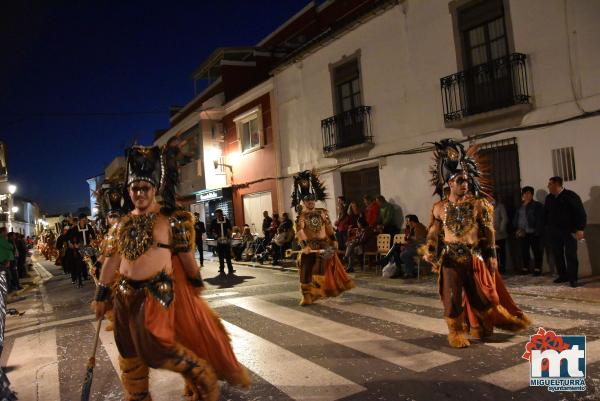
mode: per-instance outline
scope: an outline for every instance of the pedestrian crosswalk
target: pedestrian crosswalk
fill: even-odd
[[[379,393],[379,387],[387,380],[425,385],[445,380],[476,384],[482,392],[502,391],[508,399],[520,392],[539,392],[539,399],[545,399],[545,390],[529,388],[529,364],[520,358],[531,331],[517,336],[499,335],[500,340],[484,343],[474,341],[472,348],[461,350],[451,349],[446,342],[447,328],[441,315],[439,299],[425,295],[364,288],[357,288],[341,297],[324,300],[312,307],[304,308],[297,306],[298,292],[285,292],[248,296],[239,291],[218,291],[205,296],[220,312],[239,360],[265,388],[271,388],[279,395],[273,400],[324,401],[349,400],[393,400]],[[58,386],[53,387],[48,383],[59,382],[59,371],[65,362],[59,359],[57,349],[57,325],[48,325],[43,332],[15,334],[8,364],[23,366],[36,372],[36,386],[29,386],[27,392],[20,394],[20,400],[38,400],[40,390],[47,394],[43,399],[61,401],[74,399],[72,395],[59,395]],[[172,372],[152,370],[151,375],[151,391],[155,400],[179,399],[184,381]],[[593,323],[587,320],[528,313],[535,324],[560,331],[576,329]],[[118,376],[118,353],[112,332],[102,330],[100,337],[101,348],[107,359],[98,358],[98,364],[106,364]],[[587,365],[600,362],[600,339],[588,339]],[[86,316],[81,319],[70,319],[65,324],[80,325],[81,329],[93,332],[95,323]],[[25,358],[15,350],[30,347],[43,349],[37,358]],[[235,391],[225,386],[226,399],[264,399],[259,395],[237,398]],[[14,385],[25,388],[26,379],[17,375],[18,370],[8,374]],[[414,386],[402,389],[404,393],[429,391],[444,394],[444,390],[418,388]],[[113,377],[113,385],[118,387],[118,381]],[[413,395],[412,399],[426,399]]]

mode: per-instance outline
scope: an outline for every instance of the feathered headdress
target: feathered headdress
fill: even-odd
[[[179,183],[178,160],[180,157],[180,151],[178,146],[170,142],[161,149],[157,146],[148,147],[138,146],[134,146],[126,150],[126,184],[123,191],[127,193],[127,187],[132,183],[136,181],[145,181],[150,183],[157,188],[157,194],[162,198],[163,210],[167,212],[172,212],[176,207],[176,188]],[[128,211],[134,209],[128,194],[125,197],[125,210]]]
[[[98,213],[101,218],[106,218],[109,214],[114,213],[123,214],[124,201],[123,197],[124,193],[122,183],[112,182],[107,180],[103,182],[99,190],[96,191],[96,196],[98,209]]]
[[[475,145],[471,146],[466,150],[462,144],[457,142],[452,139],[445,139],[438,142],[434,142],[435,149],[433,159],[434,162],[430,169],[432,177],[430,181],[434,188],[434,194],[444,197],[444,188],[450,180],[460,174],[466,173],[468,179],[469,191],[476,197],[490,197],[491,186],[489,181],[486,177],[486,166],[480,159],[477,151],[479,146]]]
[[[302,200],[309,200],[322,201],[327,198],[326,188],[320,180],[318,175],[315,170],[310,171],[306,170],[301,172],[293,177],[294,183],[293,191],[291,196],[292,198],[292,206],[295,210]]]

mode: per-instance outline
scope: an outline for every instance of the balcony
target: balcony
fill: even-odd
[[[485,113],[503,109],[497,113],[499,117],[506,114],[523,113],[531,109],[531,97],[528,91],[527,78],[526,55],[518,53],[514,53],[440,79],[443,104],[444,121],[447,127],[458,127],[466,125],[469,121],[474,122],[482,118],[472,117]]]
[[[334,156],[338,154],[345,153],[358,149],[373,147],[373,141],[371,121],[371,106],[360,106],[355,108],[328,118],[321,121],[321,126],[323,141],[323,151],[325,156]]]

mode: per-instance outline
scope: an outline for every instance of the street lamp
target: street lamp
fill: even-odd
[[[17,189],[16,185],[12,184],[9,184],[8,186],[8,190],[11,195],[15,193],[17,190]]]
[[[11,210],[12,210],[13,213],[17,213],[19,211],[19,207],[17,206],[13,206]]]

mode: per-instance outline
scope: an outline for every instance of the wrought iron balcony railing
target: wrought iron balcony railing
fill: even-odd
[[[337,150],[348,147],[365,143],[372,143],[373,138],[372,135],[371,118],[370,114],[371,106],[360,106],[350,110],[336,115],[321,121],[321,126],[323,141],[323,150],[325,154],[331,153]]]
[[[530,96],[528,92],[526,60],[526,54],[514,53],[440,79],[444,118],[445,122],[453,122],[468,116],[520,104],[530,104]]]

